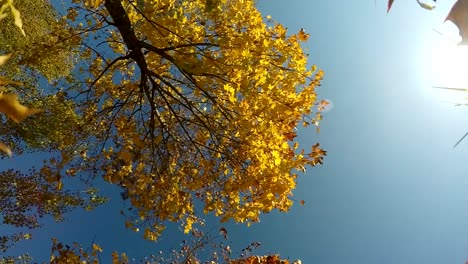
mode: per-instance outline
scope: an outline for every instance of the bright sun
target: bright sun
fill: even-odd
[[[462,39],[458,35],[458,28],[450,22],[446,22],[443,28],[443,34],[436,43],[433,43],[433,51],[430,56],[432,60],[432,85],[437,88],[452,89],[443,91],[443,97],[453,103],[468,103],[467,96],[468,98],[468,93],[460,93],[464,90],[468,91],[468,45],[460,45],[456,44]]]

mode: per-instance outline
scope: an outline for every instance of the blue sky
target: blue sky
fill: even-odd
[[[425,263],[464,263],[468,258],[468,139],[455,148],[451,148],[468,130],[468,108],[454,106],[443,101],[464,100],[465,94],[430,88],[439,85],[449,85],[457,76],[446,77],[452,70],[449,64],[453,62],[441,58],[463,59],[462,55],[451,52],[457,49],[450,41],[457,33],[452,24],[441,25],[455,0],[439,1],[437,8],[430,12],[420,8],[415,1],[396,0],[390,14],[386,13],[386,1],[377,0],[355,1],[332,0],[322,1],[300,0],[287,1],[273,0],[259,0],[258,5],[264,15],[270,15],[294,33],[303,27],[311,36],[305,47],[310,52],[310,62],[325,70],[325,78],[319,90],[319,98],[333,100],[334,108],[326,114],[318,136],[313,128],[300,130],[299,139],[302,145],[311,145],[318,141],[328,152],[324,165],[310,169],[299,178],[295,199],[307,201],[304,206],[296,205],[288,213],[263,215],[260,223],[249,227],[231,224],[227,226],[234,247],[241,248],[253,241],[261,241],[263,251],[281,254],[282,258],[300,259],[305,263],[333,264],[338,263],[364,264]],[[34,231],[34,241],[21,244],[14,252],[26,252],[48,259],[51,234],[66,242],[77,241],[86,245],[93,240],[104,248],[104,256],[116,250],[137,258],[164,248],[176,247],[183,237],[173,225],[157,244],[141,240],[141,236],[123,228],[123,218],[117,213],[122,203],[118,198],[92,213],[72,212],[62,224],[48,223],[43,230]],[[21,167],[23,161],[13,158],[10,165]],[[443,32],[442,37],[434,29]],[[118,191],[110,189],[116,196]]]

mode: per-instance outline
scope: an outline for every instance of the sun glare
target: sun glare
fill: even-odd
[[[458,30],[454,24],[450,22],[446,22],[440,30],[435,30],[440,34],[437,39],[437,41],[432,42],[433,49],[430,55],[432,62],[432,72],[431,79],[433,87],[440,89],[439,93],[443,99],[455,104],[463,103],[464,104],[468,103],[467,97],[468,97],[468,45],[458,45],[461,39],[458,35]]]

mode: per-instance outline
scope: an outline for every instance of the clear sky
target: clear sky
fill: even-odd
[[[321,124],[321,132],[317,135],[314,128],[300,130],[299,137],[302,145],[311,145],[318,141],[328,152],[324,165],[310,169],[299,178],[295,199],[307,201],[304,206],[295,205],[289,213],[264,215],[259,223],[250,227],[228,224],[227,229],[235,247],[241,248],[253,241],[260,241],[264,251],[281,254],[282,258],[301,259],[303,263],[333,264],[344,263],[355,264],[464,263],[468,258],[468,138],[456,148],[451,148],[468,130],[468,108],[454,106],[443,101],[464,100],[465,94],[433,89],[432,86],[449,85],[450,64],[456,63],[442,58],[461,59],[447,39],[454,38],[453,26],[442,24],[454,0],[439,1],[437,8],[430,12],[420,8],[416,1],[396,0],[390,13],[386,13],[386,1],[302,0],[259,0],[258,5],[264,15],[270,15],[294,33],[303,27],[311,36],[305,47],[309,50],[311,63],[316,64],[325,71],[325,78],[319,90],[319,98],[333,100],[334,108],[326,114]],[[175,247],[183,238],[175,226],[166,232],[158,244],[143,241],[139,235],[123,228],[123,219],[118,213],[122,201],[118,197],[93,213],[73,212],[63,224],[47,224],[43,230],[34,231],[34,241],[21,244],[14,252],[26,252],[47,258],[50,247],[50,236],[54,235],[64,242],[77,241],[86,245],[93,240],[104,248],[104,256],[116,250],[137,258],[163,248]],[[442,30],[443,36],[432,29]],[[14,161],[20,167],[21,161]]]

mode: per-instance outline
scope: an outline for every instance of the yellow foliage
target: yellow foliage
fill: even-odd
[[[13,94],[4,94],[0,92],[0,113],[3,113],[17,123],[21,122],[24,119],[29,116],[37,113],[41,111],[41,110],[26,107],[19,103],[17,95]],[[15,20],[15,25],[20,29],[23,34],[25,34],[22,28],[22,22],[19,11],[13,6],[12,0],[8,0],[0,9],[0,20],[4,18],[5,16],[4,12],[6,8],[10,8]],[[5,85],[9,84],[20,85],[21,83],[8,80],[7,78],[0,77],[0,85]],[[0,141],[0,150],[11,156],[12,152],[10,148],[6,145]],[[11,53],[6,55],[0,55],[0,66],[6,63],[11,56]]]
[[[287,211],[292,205],[291,195],[296,183],[297,171],[321,163],[325,152],[316,145],[309,154],[300,149],[296,138],[296,127],[305,121],[318,122],[321,117],[311,110],[316,103],[315,90],[323,76],[323,72],[307,66],[307,57],[300,44],[309,38],[304,31],[288,36],[286,28],[270,19],[265,23],[253,0],[127,1],[74,0],[91,13],[79,28],[85,37],[103,40],[114,52],[100,53],[95,40],[86,43],[92,50],[82,51],[82,58],[88,65],[86,82],[89,86],[78,85],[67,92],[77,95],[76,106],[83,120],[78,128],[65,135],[60,146],[62,161],[53,169],[53,175],[60,174],[66,165],[70,175],[100,175],[107,181],[123,187],[136,212],[133,216],[129,211],[127,226],[132,228],[143,219],[152,225],[145,228],[144,237],[155,241],[164,228],[164,220],[181,222],[185,232],[190,232],[200,218],[196,215],[195,200],[201,200],[205,213],[212,212],[224,221],[230,220],[251,223],[260,221],[260,214],[274,210]],[[69,11],[68,18],[73,22],[82,10],[74,9]],[[112,20],[109,27],[101,26]]]
[[[6,0],[6,4],[5,2],[0,9],[0,20],[6,17],[6,13],[5,15],[4,13],[7,8],[9,8],[14,19],[14,23],[20,30],[23,35],[25,35],[25,33],[22,26],[24,26],[23,25],[20,13],[15,7],[13,4],[13,0]]]

